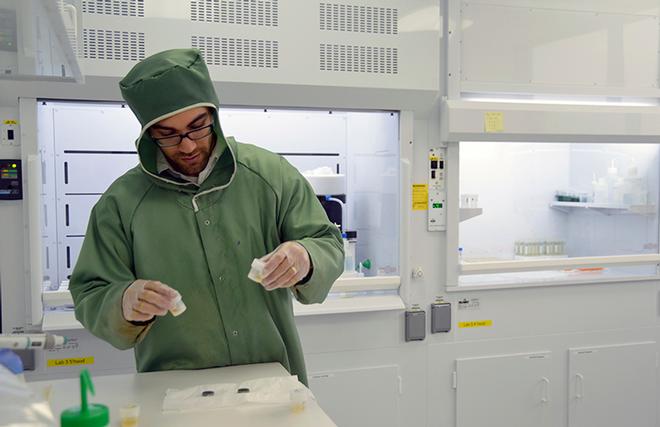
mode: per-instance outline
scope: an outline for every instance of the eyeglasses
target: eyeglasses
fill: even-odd
[[[195,141],[202,139],[209,136],[213,131],[212,127],[213,123],[196,129],[194,129],[185,133],[166,137],[158,138],[153,138],[158,145],[163,148],[171,147],[179,145],[183,140],[185,138]]]

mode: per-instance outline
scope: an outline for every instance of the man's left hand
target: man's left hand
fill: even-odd
[[[273,251],[261,259],[265,262],[261,283],[268,291],[280,288],[286,288],[291,287],[298,283],[308,275],[311,266],[309,255],[304,246],[297,242],[284,242]]]

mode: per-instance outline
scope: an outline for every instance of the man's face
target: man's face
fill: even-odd
[[[188,137],[183,138],[178,145],[166,147],[161,146],[160,149],[171,165],[176,171],[189,176],[197,176],[206,166],[215,143],[215,137],[211,130],[207,128],[197,133],[208,134],[200,139],[189,139],[198,136],[194,133]],[[202,128],[213,123],[213,117],[209,109],[205,107],[197,107],[182,112],[158,122],[149,128],[150,137],[160,140],[161,144],[168,145],[179,140],[178,135]]]

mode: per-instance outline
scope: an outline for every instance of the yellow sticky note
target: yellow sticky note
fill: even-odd
[[[504,128],[504,117],[502,112],[484,112],[484,126],[485,132],[490,133],[503,132]]]
[[[428,184],[412,184],[412,210],[428,210]]]
[[[55,359],[47,359],[47,367],[56,367],[69,366],[86,365],[90,365],[94,364],[94,357],[88,357],[73,358]]]
[[[492,320],[477,320],[475,321],[459,322],[459,328],[469,328],[484,327],[488,327],[492,326],[493,322]]]

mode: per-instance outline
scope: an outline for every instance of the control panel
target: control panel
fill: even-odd
[[[3,120],[0,124],[0,145],[11,146],[19,146],[18,122],[15,120]]]
[[[0,159],[0,200],[20,200],[23,198],[22,179],[22,172],[21,161],[17,159]]]
[[[428,178],[429,185],[428,194],[428,231],[442,231],[446,230],[446,197],[445,174],[445,168],[446,148],[434,148],[429,150],[428,171],[429,171]]]

